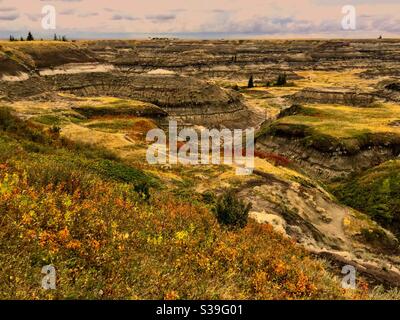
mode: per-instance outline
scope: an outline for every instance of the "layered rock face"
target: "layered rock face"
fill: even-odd
[[[378,83],[377,88],[378,86],[378,89],[377,94],[381,97],[389,101],[400,102],[400,78],[399,80],[395,79],[390,79],[388,80],[384,80]]]
[[[346,89],[319,88],[318,88],[306,88],[290,96],[290,100],[296,103],[310,103],[333,104],[340,104],[356,106],[368,106],[377,100],[374,95],[370,93],[359,92]]]
[[[27,99],[37,99],[45,96],[50,94],[53,90],[48,81],[42,77],[34,76],[22,81],[0,81],[0,98],[11,101]]]
[[[59,91],[85,97],[107,96],[138,100],[152,103],[162,109],[172,118],[176,119],[182,125],[199,125],[207,127],[221,127],[244,128],[255,123],[253,115],[243,103],[241,95],[231,90],[226,90],[201,80],[174,75],[160,75],[112,73],[86,73],[57,75],[31,78],[25,81],[11,82],[4,82],[0,89],[0,95],[12,100],[27,99],[52,99]]]
[[[289,81],[303,78],[296,71],[313,70],[337,71],[352,68],[366,69],[364,76],[368,77],[379,74],[380,70],[393,77],[398,77],[400,44],[397,40],[350,40],[346,41],[298,40],[231,40],[196,41],[167,39],[163,40],[128,41],[116,40],[71,42],[60,44],[42,44],[38,42],[33,45],[20,43],[0,46],[0,65],[4,65],[2,72],[8,75],[17,75],[22,73],[32,78],[15,84],[3,83],[0,88],[0,94],[6,99],[50,99],[57,91],[65,91],[84,96],[95,95],[106,95],[138,99],[156,104],[173,117],[177,117],[183,123],[210,126],[220,125],[244,127],[255,123],[253,115],[248,110],[235,92],[222,89],[215,85],[203,82],[199,79],[215,79],[223,81],[247,81],[250,75],[254,76],[255,83],[263,85],[276,79],[277,75],[285,73]],[[311,89],[307,88],[290,97],[296,103],[333,103],[366,106],[374,102],[374,95],[368,92],[362,92],[355,90]],[[398,93],[392,90],[382,89],[382,97],[397,101]],[[94,66],[89,74],[87,65],[79,73],[79,64],[98,63],[98,68]],[[67,68],[72,63],[73,75]],[[154,71],[165,70],[164,75]]]
[[[295,79],[299,77],[292,71],[301,70],[340,70],[348,67],[369,69],[363,75],[368,78],[375,77],[384,73],[388,76],[400,76],[398,69],[399,62],[400,44],[397,40],[350,40],[346,41],[332,40],[220,40],[195,41],[185,40],[147,40],[143,41],[127,40],[118,40],[90,41],[47,45],[38,43],[32,45],[21,43],[0,46],[0,74],[15,74],[19,72],[36,72],[44,68],[52,68],[69,63],[97,62],[109,64],[135,72],[140,73],[159,68],[171,70],[188,75],[195,75],[203,77],[220,77],[236,79],[246,79],[251,74],[262,80],[270,80],[283,71],[287,72],[289,79]]]
[[[399,148],[395,148],[383,145],[369,147],[353,154],[349,154],[337,149],[330,152],[324,152],[305,146],[300,139],[272,136],[265,135],[257,139],[256,147],[262,150],[276,153],[284,156],[301,168],[311,176],[324,181],[333,181],[337,179],[349,177],[352,174],[357,173],[370,168],[397,157],[399,153]]]
[[[134,99],[153,103],[167,112],[169,116],[178,120],[183,124],[191,125],[216,126],[224,125],[230,127],[243,127],[252,122],[251,113],[242,102],[241,95],[233,91],[229,91],[203,81],[191,78],[172,75],[144,75],[108,74],[97,73],[93,74],[64,75],[56,77],[51,77],[57,90],[72,93],[78,96],[109,96]]]
[[[380,123],[382,129],[372,132],[367,128],[362,132],[355,130],[355,135],[341,138],[315,130],[309,122],[300,123],[280,122],[282,119],[299,116],[314,115],[316,123],[325,116],[298,104],[296,104],[281,111],[276,117],[277,121],[265,121],[263,132],[256,138],[256,148],[262,151],[276,153],[286,158],[311,176],[324,181],[331,181],[348,177],[353,174],[358,173],[392,159],[398,158],[400,154],[400,136],[396,133],[389,130],[385,131],[385,127],[399,127],[399,120],[388,121],[384,120]],[[368,105],[361,101],[360,105],[353,105],[354,113],[361,112],[360,107],[367,108],[363,110],[384,108],[379,104],[368,109]],[[323,110],[328,102],[319,102]],[[341,108],[334,101],[332,108]],[[334,127],[340,131],[340,124]],[[329,98],[329,94],[327,98],[321,97],[325,101]]]
[[[32,74],[43,68],[52,68],[69,63],[75,63],[96,62],[97,58],[93,52],[75,43],[68,42],[62,43],[55,43],[51,44],[44,42],[27,43],[23,42],[17,42],[13,43],[0,45],[0,79],[2,75],[17,75],[23,73]]]
[[[338,70],[351,67],[368,69],[367,75],[372,75],[384,69],[391,75],[398,74],[395,65],[399,65],[398,57],[400,50],[400,43],[395,40],[350,40],[346,41],[332,40],[328,41],[318,40],[278,40],[272,41],[264,40],[226,40],[200,41],[178,40],[148,41],[107,41],[92,43],[87,43],[87,48],[93,51],[99,60],[138,72],[160,68],[167,69],[190,75],[209,77],[222,77],[234,79],[246,79],[251,74],[262,80],[272,80],[279,72],[287,71],[289,79],[296,79],[295,70]]]

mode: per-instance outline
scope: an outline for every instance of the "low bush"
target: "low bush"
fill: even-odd
[[[279,74],[276,80],[275,85],[278,86],[283,86],[287,84],[287,77],[285,73],[281,73],[283,74]]]
[[[213,209],[219,223],[228,227],[232,229],[243,228],[247,225],[248,215],[251,208],[251,203],[246,204],[235,195],[234,191],[230,190],[219,197],[216,202],[215,206]]]
[[[135,192],[138,193],[139,197],[145,201],[145,202],[149,202],[151,196],[150,191],[150,187],[148,183],[149,182],[144,181],[135,184],[134,189]]]

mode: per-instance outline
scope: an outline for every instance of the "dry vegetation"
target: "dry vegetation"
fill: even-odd
[[[1,115],[1,140],[0,206],[3,212],[0,229],[1,297],[22,299],[55,298],[124,298],[128,299],[155,298],[227,299],[348,298],[365,297],[365,292],[344,292],[339,287],[338,281],[325,271],[323,263],[312,258],[301,248],[273,231],[270,226],[251,223],[243,229],[234,231],[220,227],[207,204],[174,199],[172,195],[158,187],[157,180],[101,149],[80,145],[59,137],[35,125],[18,120],[3,109]],[[40,288],[41,266],[52,263],[56,268],[58,276],[58,291],[46,292]],[[133,186],[145,182],[153,184],[150,202],[144,202]]]
[[[324,134],[337,138],[350,138],[367,132],[374,133],[392,133],[398,135],[400,134],[400,127],[389,125],[399,119],[398,105],[389,103],[385,103],[375,107],[361,108],[357,108],[349,106],[335,105],[307,105],[299,114],[282,118],[276,123],[287,124],[298,124],[307,126],[313,128],[317,133]]]

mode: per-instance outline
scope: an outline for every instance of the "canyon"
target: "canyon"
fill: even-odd
[[[218,195],[227,187],[234,188],[241,199],[252,203],[251,218],[261,224],[267,224],[320,259],[330,260],[332,271],[338,274],[338,265],[352,264],[372,284],[390,288],[400,286],[399,230],[395,223],[398,212],[391,212],[382,202],[379,213],[391,217],[389,222],[379,215],[372,214],[364,203],[351,203],[354,181],[369,183],[364,175],[391,177],[397,172],[388,171],[400,161],[400,41],[391,39],[367,40],[212,40],[197,41],[161,39],[157,40],[115,40],[62,42],[38,41],[33,44],[0,42],[0,104],[11,109],[17,116],[49,128],[57,128],[63,137],[109,149],[146,171],[158,176],[168,188],[200,195],[212,192]],[[255,170],[251,176],[235,176],[235,166],[201,166],[179,165],[178,169],[168,166],[145,164],[146,143],[144,138],[148,130],[156,128],[166,129],[170,120],[178,121],[178,126],[199,129],[237,129],[256,128]],[[182,179],[189,179],[186,187],[177,187]],[[285,77],[285,84],[277,84],[278,77]],[[389,191],[385,192],[398,198],[400,194]],[[250,77],[254,78],[254,87],[249,86]]]

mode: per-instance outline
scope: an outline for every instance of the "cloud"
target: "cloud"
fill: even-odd
[[[238,20],[233,17],[227,20],[222,24],[218,21],[214,21],[213,24],[201,26],[204,29],[213,32],[222,32],[240,34],[240,33],[249,34],[264,34],[268,35],[287,34],[305,34],[323,32],[321,33],[330,32],[336,32],[340,31],[340,22],[328,20],[320,23],[316,23],[310,20],[298,19],[291,16],[276,17],[260,16],[249,19]]]
[[[367,24],[369,30],[376,30],[394,33],[399,33],[400,31],[400,19],[387,16],[381,16],[374,19],[365,19],[362,21],[366,26]]]
[[[279,37],[298,35],[306,37],[310,36],[337,37],[343,36],[354,37],[373,37],[380,34],[389,37],[398,37],[400,33],[400,0],[368,0],[303,0],[302,5],[298,6],[298,0],[256,0],[238,1],[214,0],[205,7],[201,1],[165,0],[136,1],[118,0],[41,0],[40,5],[51,4],[57,7],[57,13],[60,18],[57,22],[57,29],[68,30],[87,34],[130,33],[170,33],[181,34],[200,33],[204,34],[219,33],[238,35],[264,34]],[[0,21],[0,29],[10,28],[6,22],[17,19],[20,13],[20,19],[14,23],[7,23],[15,30],[24,30],[28,28],[36,33],[40,31],[40,6],[36,5],[40,0],[21,1],[11,0],[0,0]],[[343,17],[341,9],[341,4],[352,4],[356,6],[357,12],[356,33],[342,30],[341,21]],[[76,21],[79,16],[79,25]]]
[[[229,13],[229,11],[222,9],[214,9],[212,10],[211,11],[211,12],[216,13]]]
[[[254,16],[250,19],[237,19],[233,17],[221,23],[221,20],[215,20],[211,23],[202,25],[201,28],[210,32],[223,32],[237,34],[243,33],[248,34],[283,35],[287,34],[306,35],[311,34],[332,35],[353,32],[353,30],[349,31],[342,29],[341,23],[341,19],[326,19],[319,22],[313,20],[301,19],[290,16],[275,17],[261,16]],[[389,15],[361,15],[357,20],[355,32],[363,32],[367,34],[392,33],[400,33],[400,18],[393,17]]]
[[[15,11],[18,9],[15,7],[0,7],[0,12],[6,12]]]
[[[169,11],[174,12],[178,12],[176,13],[182,12],[186,12],[187,10],[188,9],[179,8],[177,9],[173,9]]]
[[[146,16],[146,19],[151,21],[154,23],[160,23],[169,21],[177,19],[175,14],[159,14],[157,15],[150,15]]]
[[[398,4],[400,0],[379,0],[379,4],[377,4],[377,0],[352,0],[350,4],[350,0],[313,0],[312,2],[316,5],[361,5],[370,4],[378,6],[378,5],[391,4]]]
[[[121,20],[128,20],[130,21],[139,20],[139,18],[129,15],[123,14],[114,14],[111,19],[114,20],[118,21]]]
[[[34,14],[26,13],[25,15],[27,16],[29,20],[33,21],[37,21],[43,16],[40,14]]]
[[[65,10],[60,12],[60,15],[71,15],[75,14],[76,10],[77,9],[75,9],[69,8],[71,9],[67,9]]]
[[[49,2],[54,1],[54,2],[58,1],[63,2],[81,2],[84,0],[41,0],[39,1],[45,2]]]
[[[91,17],[100,15],[96,12],[88,12],[84,13],[78,14],[79,17]]]
[[[15,20],[19,17],[19,13],[14,13],[5,15],[0,14],[0,20],[11,21]]]

